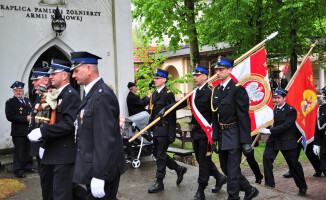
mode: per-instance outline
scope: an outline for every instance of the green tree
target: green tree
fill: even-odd
[[[154,74],[155,74],[159,64],[163,63],[168,57],[163,55],[158,52],[160,52],[164,49],[164,45],[159,45],[156,49],[155,53],[149,53],[151,48],[151,47],[148,46],[144,47],[139,47],[137,48],[138,52],[134,52],[136,56],[140,57],[142,64],[139,64],[135,66],[137,69],[137,73],[136,71],[135,77],[137,80],[136,84],[139,89],[138,94],[140,97],[144,97],[149,91],[153,93],[156,88],[153,81],[154,79]],[[193,81],[192,76],[191,74],[186,74],[186,75],[182,77],[177,79],[171,80],[172,76],[173,75],[169,75],[169,78],[166,87],[171,90],[174,94],[181,93],[181,91],[176,88],[174,84],[181,83],[188,83]]]
[[[226,0],[213,0],[211,4],[206,4],[203,10],[203,15],[198,21],[199,39],[202,45],[206,45],[213,46],[222,41],[231,45],[233,52],[233,58],[236,58],[261,41],[267,36],[275,31],[279,31],[278,37],[268,42],[266,46],[271,56],[276,57],[280,60],[285,57],[290,58],[291,72],[294,73],[297,68],[297,61],[298,55],[303,55],[307,52],[314,37],[323,33],[323,37],[325,37],[322,24],[325,18],[325,1],[319,0],[244,0],[234,0],[230,1]]]
[[[147,33],[144,36],[145,44],[156,39],[158,44],[164,40],[164,36],[167,36],[170,40],[167,50],[178,50],[180,43],[184,43],[189,44],[190,52],[190,57],[191,67],[195,66],[200,60],[199,54],[198,37],[196,24],[196,20],[198,17],[198,11],[202,10],[203,2],[202,0],[132,0],[132,4],[136,6],[132,13],[133,19],[141,21],[141,29]]]
[[[145,33],[136,25],[133,27],[132,34],[133,42],[133,46],[138,46],[136,47],[144,46],[144,42],[143,37]]]

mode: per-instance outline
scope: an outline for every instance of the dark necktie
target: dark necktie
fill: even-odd
[[[278,108],[277,108],[276,110],[276,114],[277,114],[282,110]]]
[[[222,84],[219,89],[220,89],[220,92],[223,92],[224,90],[223,91],[224,87]]]
[[[25,102],[23,98],[20,99],[20,100],[23,105],[25,105]]]

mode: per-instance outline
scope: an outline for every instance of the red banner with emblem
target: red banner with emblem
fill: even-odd
[[[309,57],[302,67],[293,81],[289,85],[288,89],[288,93],[286,97],[286,102],[297,110],[297,115],[296,124],[301,133],[303,137],[302,143],[305,146],[310,143],[314,140],[315,125],[317,116],[318,102],[312,69]]]

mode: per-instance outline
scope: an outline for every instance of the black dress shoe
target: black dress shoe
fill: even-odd
[[[25,171],[17,171],[19,172],[15,173],[15,176],[19,178],[25,178],[26,176],[24,172]]]
[[[160,191],[163,191],[164,189],[164,185],[162,181],[156,181],[156,182],[153,186],[148,189],[148,193],[156,193]]]
[[[245,193],[244,200],[251,200],[255,197],[258,196],[259,192],[260,191],[256,188],[254,187],[252,187],[250,191]]]
[[[33,173],[38,173],[38,170],[37,170],[33,168],[31,169],[25,169],[26,172]]]
[[[265,186],[271,188],[275,188],[275,184],[271,184],[265,183]]]
[[[283,174],[284,179],[285,178],[289,178],[293,177],[291,173],[289,172],[291,171],[287,172],[286,174]]]
[[[260,176],[256,177],[256,179],[255,183],[260,184],[261,184],[263,177],[263,176],[261,173]]]
[[[193,198],[193,200],[205,200],[205,195],[204,191],[206,186],[205,186],[201,184],[199,184],[199,186],[195,195]]]
[[[177,175],[177,179],[176,184],[179,185],[182,181],[183,179],[183,175],[187,172],[187,168],[182,166],[178,166],[177,171],[176,169]]]
[[[225,176],[221,176],[217,181],[216,179],[216,183],[215,187],[212,188],[212,193],[218,193],[221,189],[222,186],[224,186],[222,185],[226,183],[227,179]]]
[[[322,173],[321,170],[320,172],[316,172],[312,175],[315,177],[320,177]]]
[[[306,196],[306,194],[307,188],[299,188],[299,190],[298,195],[301,196]]]

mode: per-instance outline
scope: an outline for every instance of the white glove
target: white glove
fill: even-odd
[[[42,136],[40,129],[41,128],[37,128],[33,130],[32,129],[31,133],[28,134],[28,137],[31,142],[35,142],[39,141],[39,140]]]
[[[42,159],[44,154],[45,149],[41,147],[39,149],[39,155],[40,159]]]
[[[93,196],[97,198],[101,198],[105,196],[104,188],[105,182],[104,180],[98,179],[93,177],[91,181],[91,191]]]
[[[319,146],[315,145],[313,145],[313,153],[314,151],[315,155],[318,155],[320,149]]]
[[[265,134],[271,134],[270,129],[267,129],[265,128],[261,130],[260,133]]]

